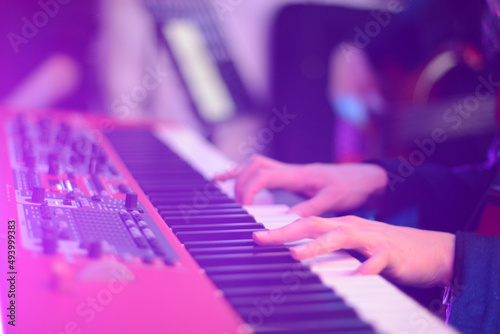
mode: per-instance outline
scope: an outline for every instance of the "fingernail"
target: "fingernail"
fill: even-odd
[[[293,248],[295,249],[295,250],[300,253],[304,252],[308,247],[308,245],[300,245]]]
[[[287,213],[291,214],[295,214],[299,216],[302,216],[301,211],[297,209],[289,209]]]
[[[268,235],[268,231],[258,231],[253,233],[253,236],[260,239],[260,238],[264,238]]]
[[[362,276],[363,274],[357,269],[355,270],[353,270],[350,274],[350,276]]]
[[[308,248],[307,245],[301,245],[291,248],[291,252],[294,257],[300,257],[306,250]]]

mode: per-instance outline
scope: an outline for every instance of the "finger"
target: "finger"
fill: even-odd
[[[256,172],[253,176],[244,186],[241,190],[240,198],[242,204],[247,205],[252,204],[255,195],[264,189],[288,189],[295,181],[295,176],[293,172],[287,171],[284,167],[279,169],[262,169]]]
[[[311,217],[307,218],[301,218],[283,227],[271,230],[255,232],[253,236],[254,241],[262,245],[280,245],[289,242],[297,241],[306,238],[312,238],[326,232],[332,228],[332,224],[325,219],[317,217]]]
[[[266,189],[272,188],[273,182],[273,178],[276,177],[276,173],[271,170],[259,170],[254,175],[241,190],[240,198],[243,205],[249,205],[253,203],[253,199],[256,194],[262,190],[268,188]]]
[[[390,261],[390,254],[385,251],[379,251],[375,253],[360,266],[353,274],[368,275],[375,275],[379,274],[389,265]]]
[[[226,181],[235,178],[241,173],[243,169],[243,165],[241,165],[227,171],[221,172],[222,173],[217,173],[213,178],[214,181]]]
[[[332,200],[327,191],[321,191],[311,198],[292,207],[289,211],[289,213],[293,213],[303,217],[313,216],[317,216],[322,214],[329,210],[331,205],[331,200]]]
[[[305,244],[291,248],[291,253],[294,258],[301,260],[320,255],[340,249],[357,249],[363,247],[365,243],[363,239],[364,235],[362,232],[358,232],[349,226],[339,222],[340,225],[336,226],[332,230]],[[335,222],[337,220],[330,220],[331,222]]]
[[[237,201],[242,202],[242,190],[246,184],[253,176],[258,170],[265,168],[271,168],[276,167],[278,163],[271,159],[258,155],[251,159],[253,160],[249,164],[243,167],[237,178],[235,186],[235,193]]]

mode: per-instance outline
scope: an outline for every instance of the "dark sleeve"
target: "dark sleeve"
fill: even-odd
[[[500,333],[500,236],[487,236],[463,232],[458,232],[456,238],[455,261],[454,277],[452,284],[454,295],[451,308],[450,323],[462,332],[467,333]]]
[[[403,210],[413,206],[417,208],[418,216],[418,227],[424,229],[445,231],[453,233],[464,228],[481,199],[484,195],[493,176],[495,168],[485,169],[470,169],[466,171],[458,172],[449,167],[431,164],[415,167],[406,162],[398,160],[378,160],[369,162],[380,165],[388,172],[389,182],[381,207],[376,218],[382,221],[386,221]]]

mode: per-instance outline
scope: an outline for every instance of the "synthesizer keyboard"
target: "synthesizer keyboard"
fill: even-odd
[[[210,180],[214,174],[228,169],[232,164],[198,134],[179,124],[130,124],[76,113],[20,114],[4,111],[0,117],[2,154],[1,176],[5,189],[0,195],[3,228],[0,232],[2,265],[1,298],[2,329],[7,333],[292,333],[455,333],[448,327],[379,276],[348,276],[360,263],[346,253],[338,252],[301,262],[292,259],[286,246],[262,247],[252,241],[251,235],[256,230],[283,226],[298,217],[286,213],[285,205],[259,205],[242,207],[234,201],[231,183],[215,184]],[[264,193],[259,200],[266,203],[269,199]]]

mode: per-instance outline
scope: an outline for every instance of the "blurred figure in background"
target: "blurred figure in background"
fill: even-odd
[[[156,24],[150,12],[146,7],[144,1],[138,0],[111,0],[101,1],[100,12],[101,29],[99,35],[99,46],[98,53],[101,60],[99,64],[99,87],[103,93],[103,108],[112,115],[121,119],[152,118],[185,122],[195,127],[199,126],[190,111],[189,102],[184,99],[184,93],[180,92],[182,85],[176,80],[173,67],[164,45],[158,40]]]
[[[425,86],[436,87],[431,93],[420,97],[422,104],[426,105],[458,95],[474,92],[476,84],[475,79],[483,71],[489,73],[490,68],[481,68],[481,18],[484,6],[484,1],[464,0],[459,1],[439,0],[435,1],[399,1],[373,2],[376,9],[364,8],[347,8],[334,5],[316,4],[301,4],[288,6],[278,15],[275,26],[272,59],[272,86],[273,104],[278,107],[287,106],[289,113],[296,115],[300,121],[290,124],[286,131],[277,134],[273,156],[282,161],[307,163],[312,162],[355,161],[370,157],[391,154],[384,128],[397,115],[399,110],[415,105],[416,86],[419,78],[433,59],[446,51],[452,54],[453,64],[439,66],[440,71],[449,66],[449,70],[433,75],[439,77]],[[469,155],[460,161],[448,161],[452,165],[480,159],[488,147],[491,136],[452,145],[450,140],[448,151],[458,147]],[[442,162],[456,155],[454,151],[447,155],[438,151],[433,157],[437,162],[443,154]],[[373,132],[374,127],[378,129],[378,135]]]
[[[376,160],[360,164],[289,164],[258,156],[249,163],[226,173],[216,176],[216,180],[236,179],[235,190],[237,199],[244,204],[251,204],[255,195],[262,189],[284,189],[305,195],[308,199],[289,210],[304,217],[284,227],[273,230],[254,233],[254,240],[263,245],[279,245],[308,238],[315,240],[292,248],[291,253],[297,259],[302,260],[340,249],[355,250],[368,259],[354,273],[366,275],[381,274],[402,285],[427,288],[439,286],[446,287],[442,304],[447,306],[446,315],[451,324],[464,333],[500,333],[500,321],[498,314],[500,299],[500,220],[499,187],[500,145],[496,140],[483,164],[475,164],[459,169],[437,164],[426,164],[415,168],[404,176],[405,167],[398,160]],[[488,1],[483,22],[485,51],[491,66],[498,66],[499,56],[500,8],[497,1]],[[418,207],[417,228],[381,223],[408,207]],[[375,221],[353,216],[326,218],[316,217],[328,213],[341,213],[350,212],[361,207],[376,208]],[[500,125],[500,108],[497,89],[496,118]],[[485,94],[488,88],[480,87],[477,92]],[[497,79],[490,84],[498,88],[499,83]]]
[[[172,119],[194,123],[187,112],[188,108],[177,93],[180,88],[168,80],[169,72],[165,51],[158,46],[153,19],[141,0],[111,1],[22,0],[2,2],[2,12],[7,13],[0,23],[0,30],[6,38],[2,39],[0,70],[2,77],[0,84],[0,100],[2,104],[20,108],[37,109],[51,108],[108,113],[118,118],[157,117],[165,119]]]

